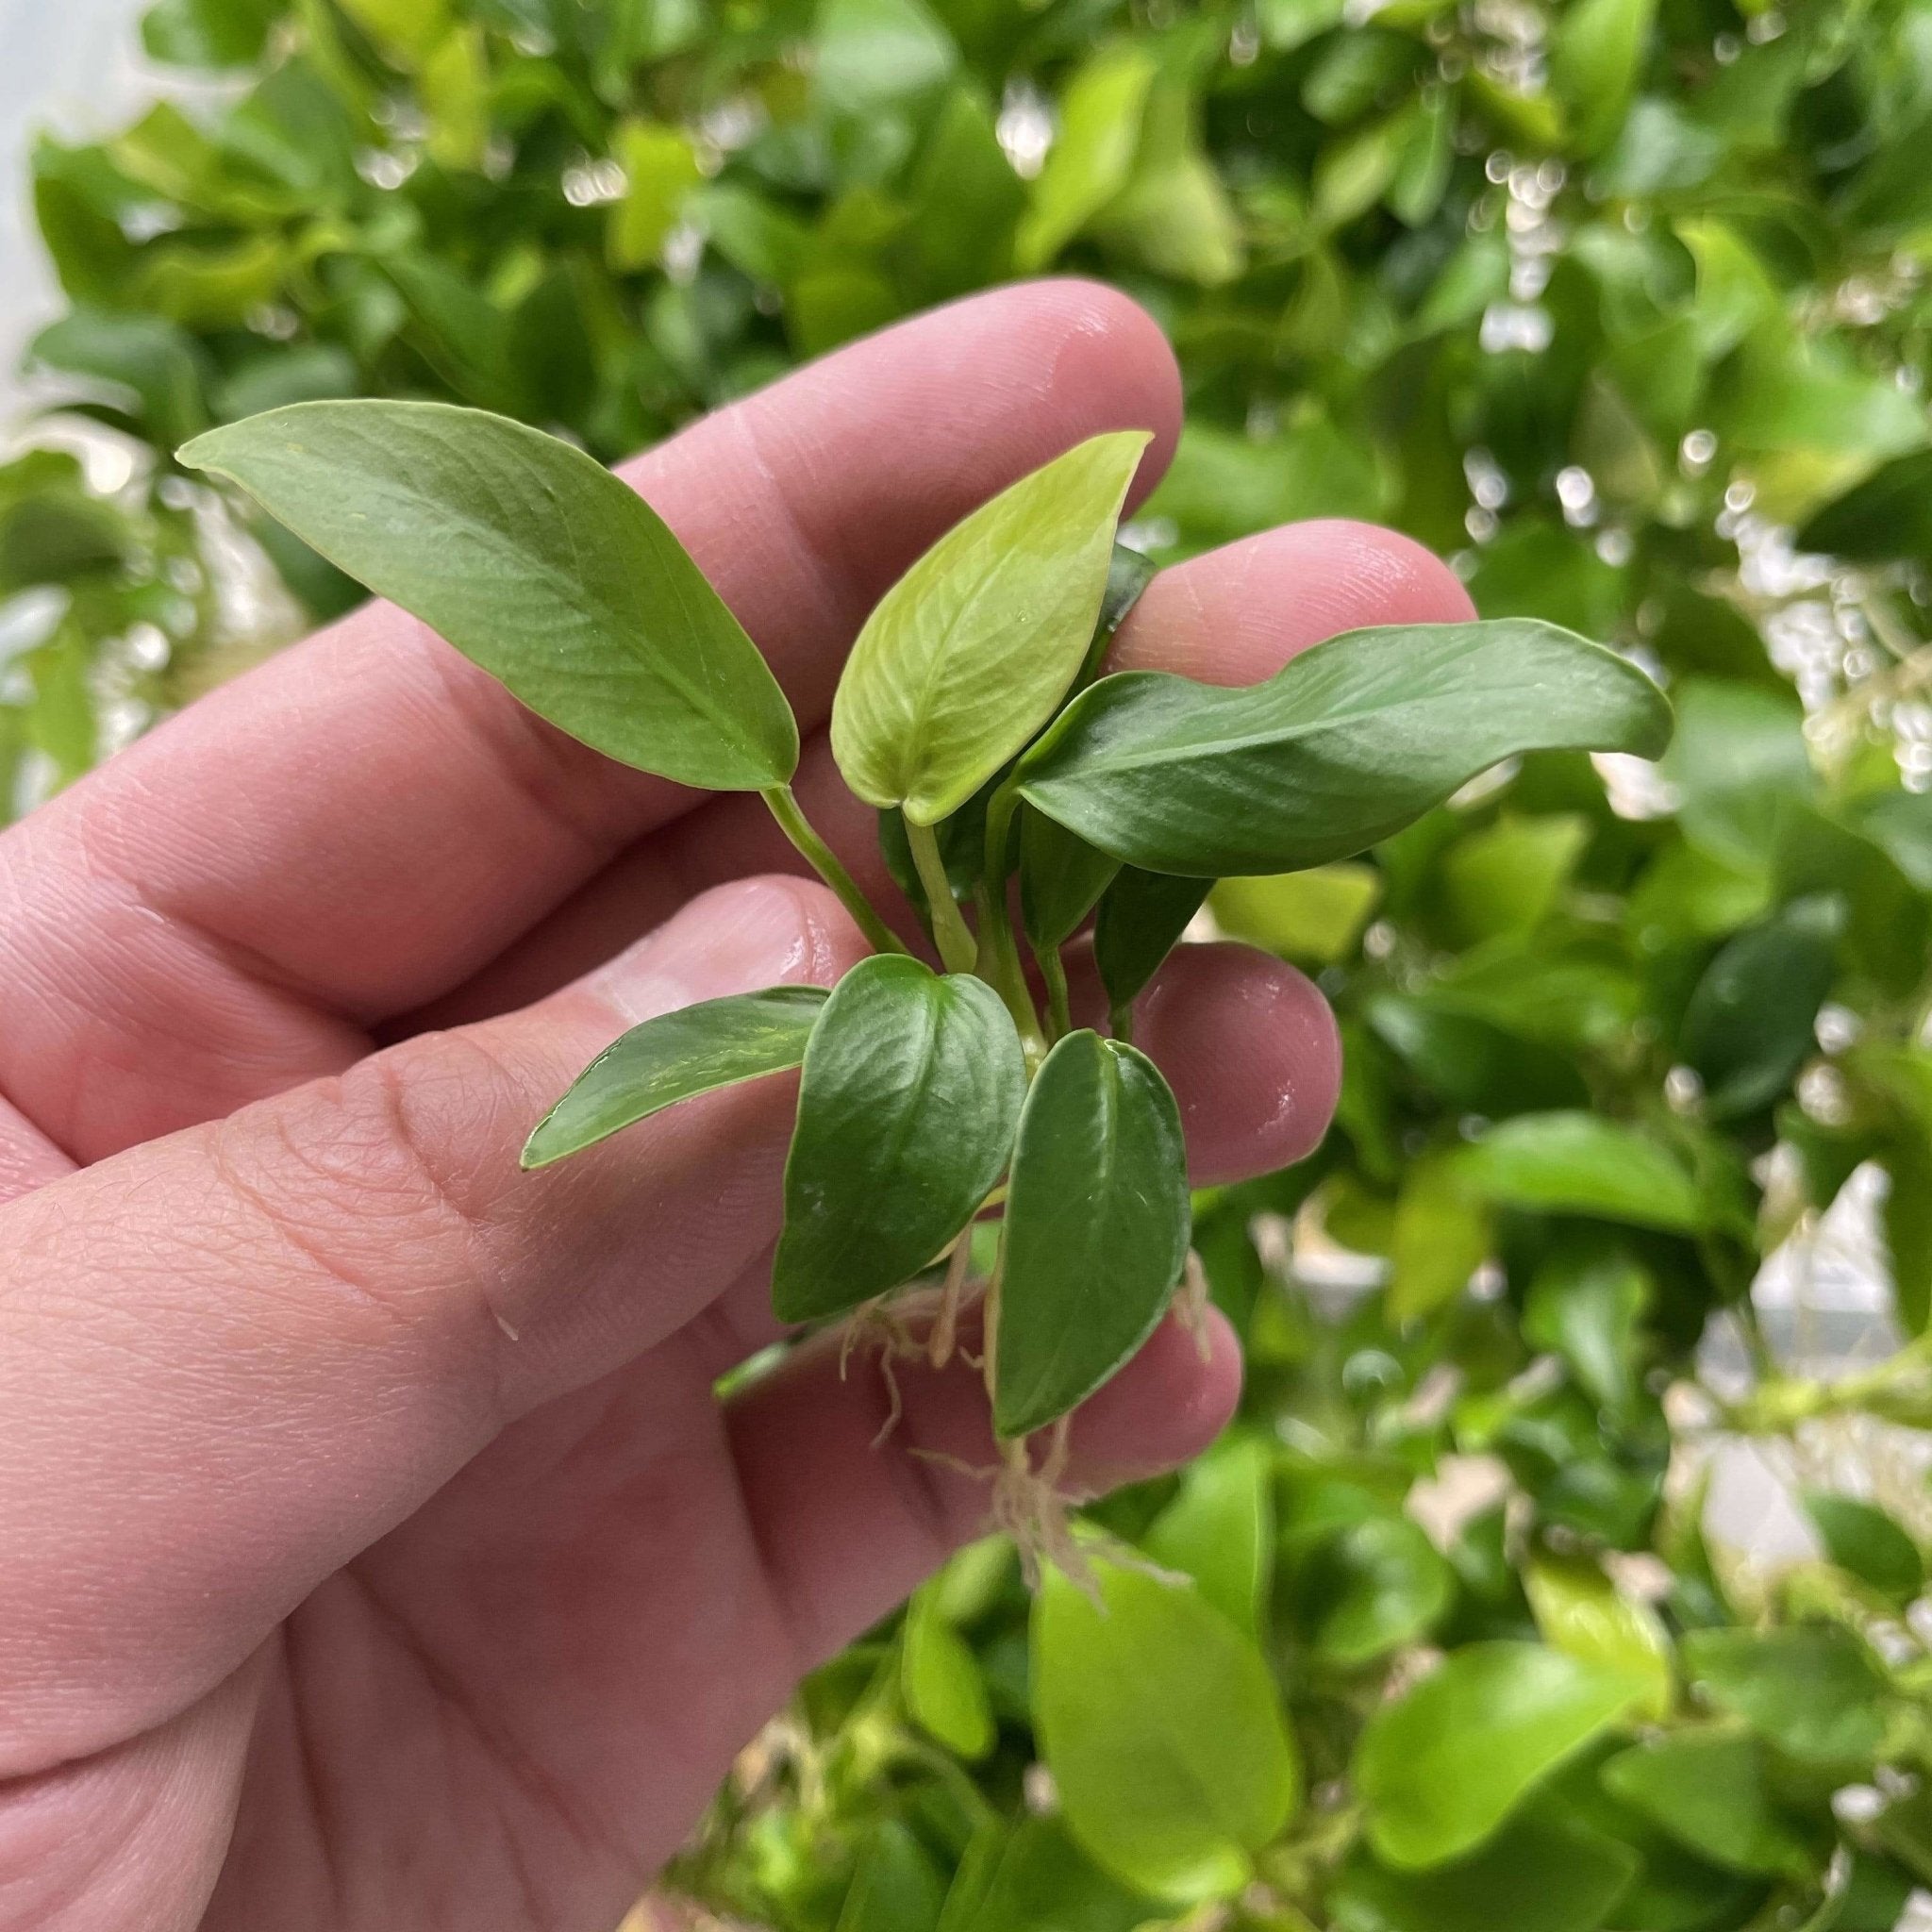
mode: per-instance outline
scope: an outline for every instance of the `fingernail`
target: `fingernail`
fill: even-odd
[[[830,983],[845,962],[841,935],[827,921],[816,889],[806,882],[774,877],[741,881],[708,891],[586,979],[586,985],[630,1025],[704,1000],[786,983]]]

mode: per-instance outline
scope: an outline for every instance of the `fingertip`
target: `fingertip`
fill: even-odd
[[[1466,589],[1445,563],[1415,540],[1380,526],[1343,518],[1281,525],[1178,564],[1156,576],[1124,626],[1111,660],[1113,669],[1165,669],[1215,684],[1239,685],[1266,679],[1301,650],[1343,631],[1371,626],[1466,621],[1475,614]]]
[[[1201,1186],[1267,1173],[1305,1158],[1321,1142],[1340,1093],[1341,1058],[1339,1031],[1325,998],[1302,973],[1270,954],[1241,944],[1217,943],[1178,947],[1136,1007],[1136,1037],[1167,1075],[1180,1107],[1194,1183]]]
[[[1082,435],[1132,426],[1154,433],[1128,496],[1130,508],[1145,498],[1171,462],[1183,413],[1182,379],[1173,346],[1148,310],[1114,287],[1079,277],[1058,277],[1022,285],[1020,291],[1038,303],[1041,326],[1058,333],[1058,346],[1049,364],[1050,394],[1064,401],[1067,414],[1091,421]]]
[[[1073,1431],[1071,1471],[1077,1486],[1095,1492],[1159,1474],[1199,1454],[1221,1433],[1237,1409],[1242,1380],[1241,1349],[1231,1326],[1219,1310],[1209,1307],[1198,1332],[1172,1315],[1164,1319],[1128,1366],[1076,1411]]]

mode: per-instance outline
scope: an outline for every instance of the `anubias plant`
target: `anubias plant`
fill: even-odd
[[[1191,1202],[1179,1110],[1161,1073],[1132,1042],[1132,1003],[1219,878],[1320,867],[1388,839],[1498,761],[1539,749],[1662,754],[1672,716],[1659,689],[1629,659],[1551,625],[1527,619],[1361,630],[1315,646],[1261,685],[1228,690],[1158,672],[1101,675],[1108,639],[1148,577],[1142,560],[1115,545],[1115,525],[1149,437],[1140,430],[1096,435],[1024,477],[950,529],[880,600],[854,643],[832,706],[830,745],[850,790],[879,811],[882,844],[942,969],[915,957],[807,821],[791,788],[800,735],[778,682],[738,621],[647,502],[575,447],[499,416],[432,403],[317,402],[274,410],[196,438],[181,459],[231,479],[324,558],[419,617],[553,724],[611,758],[690,786],[758,793],[875,949],[830,991],[788,985],[709,1001],[642,1023],[601,1054],[533,1130],[523,1161],[544,1167],[698,1092],[802,1068],[772,1288],[775,1313],[793,1324],[864,1313],[903,1337],[890,1299],[938,1275],[941,1295],[924,1348],[941,1362],[952,1350],[981,1217],[1000,1215],[985,1302],[984,1378],[1004,1456],[1002,1514],[1035,1536],[1052,1522],[1026,1438],[1062,1421],[1132,1356],[1190,1280]],[[1109,1031],[1074,1024],[1063,952],[1091,916]],[[1046,992],[1042,1009],[1021,956],[1022,934]],[[1076,1550],[1049,1528],[1046,1545],[1078,1565]]]

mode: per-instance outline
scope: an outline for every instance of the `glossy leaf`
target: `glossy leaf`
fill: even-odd
[[[1044,1759],[1053,1774],[1068,1827],[1094,1858],[1124,1882],[1176,1904],[1230,1896],[1252,1875],[1251,1855],[1281,1830],[1300,1801],[1299,1767],[1264,1658],[1255,1643],[1190,1586],[1164,1582],[1141,1570],[1097,1562],[1098,1605],[1058,1571],[1048,1572],[1033,1614],[1034,1715]]]
[[[1021,792],[1032,805],[1129,865],[1197,877],[1282,872],[1346,858],[1392,834],[1498,760],[1528,750],[1576,747],[1659,755],[1670,735],[1670,708],[1651,681],[1629,661],[1554,626],[1527,620],[1360,630],[1314,646],[1261,685],[1237,689],[1204,686],[1166,673],[1133,672],[1104,679],[1078,697],[1020,765]]]
[[[1177,1107],[1158,1068],[1136,1049],[1083,1029],[1062,1038],[1044,1060],[1026,1097],[1014,1149],[1002,1250],[994,1423],[1002,1437],[1024,1435],[1067,1412],[1109,1378],[1141,1346],[1160,1318],[1183,1270],[1191,1224],[1185,1150]]]
[[[1492,1641],[1461,1648],[1395,1701],[1376,1709],[1363,1731],[1354,1760],[1354,1780],[1365,1806],[1368,1839],[1382,1860],[1405,1868],[1439,1864],[1471,1851],[1491,1834],[1525,1794],[1624,1712],[1642,1692],[1642,1681],[1531,1642]]]
[[[1029,810],[1023,815],[1020,852],[1021,901],[1025,930],[1030,943],[1042,950],[1063,944],[1082,924],[1121,868],[1118,860],[1101,852],[1054,822]]]
[[[896,1287],[931,1263],[968,1222],[1006,1168],[1025,1089],[1025,1067],[1012,1020],[991,987],[973,977],[941,976],[906,956],[874,955],[852,969],[829,997],[805,1053],[797,1124],[785,1171],[785,1221],[772,1272],[774,1308],[785,1322],[823,1319]]]
[[[716,790],[759,790],[786,783],[797,761],[797,731],[783,695],[755,646],[666,525],[639,495],[578,450],[513,422],[437,403],[323,402],[296,406],[214,430],[186,445],[181,460],[236,481],[283,525],[341,569],[421,619],[549,721],[611,758],[682,782]]]
[[[1701,1630],[1689,1633],[1682,1646],[1686,1671],[1697,1690],[1712,1703],[1740,1718],[1790,1757],[1820,1766],[1850,1766],[1869,1761],[1885,1731],[1885,1681],[1874,1659],[1857,1637],[1840,1625],[1813,1624],[1769,1630]]]
[[[885,594],[851,649],[834,703],[830,741],[850,789],[874,807],[899,807],[914,824],[931,824],[955,811],[1044,724],[1079,671],[1097,621],[1108,580],[1116,518],[1150,436],[1142,431],[1116,431],[1090,439],[1012,485],[950,530]]]
[[[595,1058],[531,1133],[521,1157],[525,1169],[548,1165],[691,1095],[797,1067],[827,997],[824,988],[787,986],[702,1002],[652,1019],[629,1030]]]
[[[1119,1014],[1143,991],[1184,933],[1208,895],[1208,882],[1123,867],[1100,901],[1095,923],[1095,961],[1112,1008]]]
[[[1065,91],[1059,132],[1035,186],[1032,205],[1018,235],[1018,265],[1023,273],[1039,272],[1127,185],[1139,145],[1143,112],[1160,65],[1150,48],[1123,44],[1102,50],[1082,67]]]
[[[1637,1129],[1578,1111],[1519,1116],[1495,1126],[1462,1158],[1463,1173],[1469,1184],[1499,1205],[1548,1212],[1583,1214],[1641,1226],[1689,1233],[1703,1224],[1706,1210],[1693,1178],[1670,1151]]]

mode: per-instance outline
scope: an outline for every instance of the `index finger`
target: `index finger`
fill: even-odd
[[[0,842],[0,965],[25,1020],[0,1041],[0,1087],[78,1158],[90,1158],[347,1064],[365,1047],[364,1025],[425,1003],[476,970],[627,843],[681,808],[690,795],[610,763],[535,719],[486,676],[392,607],[376,606],[200,703]],[[872,600],[946,526],[1002,486],[1092,432],[1135,425],[1158,432],[1142,480],[1164,464],[1179,411],[1173,357],[1152,320],[1125,298],[1092,284],[1056,282],[1013,287],[924,316],[841,352],[687,431],[625,470],[681,537],[774,663],[808,729],[824,715],[846,643]],[[110,1078],[75,1079],[75,1058],[113,1069]]]

